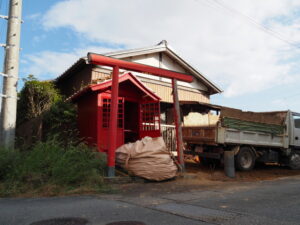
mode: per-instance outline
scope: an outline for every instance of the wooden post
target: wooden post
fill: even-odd
[[[117,124],[118,106],[119,76],[119,67],[114,65],[113,70],[112,80],[111,95],[110,113],[109,128],[109,145],[107,161],[108,165],[108,177],[114,177],[115,175],[115,154],[117,139]]]
[[[176,142],[177,148],[178,160],[181,166],[183,171],[185,170],[184,158],[183,149],[183,145],[182,132],[181,125],[180,110],[178,93],[177,84],[177,79],[172,79],[173,96],[174,112],[174,117],[176,133]]]

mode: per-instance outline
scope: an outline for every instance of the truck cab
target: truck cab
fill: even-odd
[[[290,126],[289,133],[290,131],[289,145],[294,148],[299,149],[300,147],[300,113],[293,112],[289,111],[289,122]]]

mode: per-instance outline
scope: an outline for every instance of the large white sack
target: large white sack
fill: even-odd
[[[172,178],[176,176],[177,171],[177,167],[171,157],[170,153],[167,149],[162,137],[154,138],[149,137],[145,137],[141,140],[137,141],[133,143],[129,143],[121,146],[116,150],[116,164],[122,167],[130,172],[135,175],[151,180],[160,181]]]

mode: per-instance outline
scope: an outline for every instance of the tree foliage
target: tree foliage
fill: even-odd
[[[80,142],[79,136],[79,132],[77,126],[77,107],[73,104],[69,102],[62,101],[58,101],[52,105],[48,111],[44,113],[43,120],[43,133],[44,139],[55,138],[59,140],[66,145],[70,143],[74,143],[75,144]]]
[[[38,133],[30,134],[30,136],[36,137],[33,142],[38,141],[44,141],[50,138],[55,138],[68,145],[70,142],[79,143],[78,137],[77,120],[77,109],[75,105],[69,102],[66,102],[64,97],[59,92],[52,81],[40,81],[30,74],[25,81],[24,86],[20,92],[18,104],[17,123],[19,126],[23,124],[27,121],[32,121],[36,118],[41,118],[41,123],[42,130],[36,129]],[[18,137],[20,143],[27,143],[21,133],[21,137]]]
[[[62,100],[62,97],[51,81],[38,81],[33,75],[29,75],[28,78],[24,79],[25,84],[19,94],[18,108],[17,119],[18,125],[33,118],[35,118],[41,115],[45,112],[50,109],[53,104],[57,102]]]

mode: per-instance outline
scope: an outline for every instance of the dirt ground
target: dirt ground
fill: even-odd
[[[246,182],[255,181],[268,180],[272,180],[277,178],[291,176],[296,175],[300,175],[300,170],[292,170],[286,167],[280,166],[276,164],[269,164],[267,165],[263,164],[257,165],[253,170],[248,172],[236,171],[236,177],[233,179],[227,177],[224,173],[223,167],[204,166],[200,164],[191,161],[186,162],[187,173],[191,173],[196,174],[198,179],[205,181],[229,181]]]
[[[255,167],[253,171],[246,172],[236,171],[236,178],[230,178],[225,175],[222,167],[218,167],[206,166],[201,165],[192,161],[188,161],[186,164],[186,172],[183,174],[179,174],[177,178],[170,180],[162,182],[152,182],[148,181],[135,183],[122,184],[118,184],[117,187],[123,194],[130,195],[155,195],[156,192],[163,193],[168,193],[185,191],[190,190],[195,190],[199,189],[208,190],[213,186],[226,187],[227,185],[231,185],[235,183],[243,184],[244,182],[246,186],[248,182],[257,182],[293,176],[300,175],[300,170],[290,170],[289,168],[276,165],[259,165]]]

